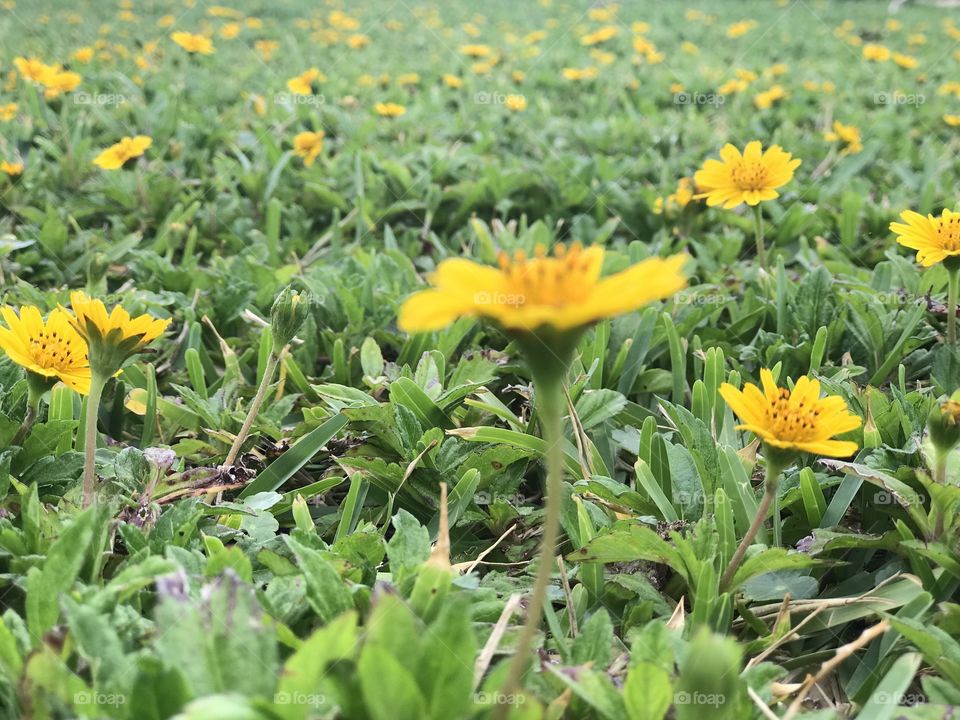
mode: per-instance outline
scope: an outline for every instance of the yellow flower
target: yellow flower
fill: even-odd
[[[318,68],[310,68],[299,75],[287,81],[287,88],[292,92],[299,95],[308,95],[312,93],[315,85],[325,82],[327,78]]]
[[[10,162],[5,160],[0,162],[0,171],[9,176],[13,177],[21,175],[24,169],[24,166],[22,162]]]
[[[696,44],[689,41],[686,41],[681,44],[681,51],[691,56],[699,54],[699,49]]]
[[[512,112],[520,112],[525,110],[527,106],[527,101],[525,95],[513,94],[508,94],[505,98],[505,107]]]
[[[405,301],[399,313],[398,324],[403,331],[414,332],[437,330],[463,316],[481,316],[495,321],[506,330],[532,331],[548,327],[558,331],[576,330],[599,320],[636,309],[653,301],[665,298],[686,286],[686,279],[681,270],[688,256],[678,255],[667,258],[651,258],[604,279],[599,279],[605,252],[599,245],[583,249],[577,244],[568,250],[562,244],[557,246],[553,257],[547,256],[543,247],[538,247],[535,258],[528,258],[520,251],[512,260],[501,252],[498,269],[464,259],[449,259],[442,262],[430,279],[433,289],[419,291]]]
[[[948,125],[952,127],[960,127],[960,115],[946,114],[943,117],[944,122]]]
[[[180,31],[172,33],[170,38],[179,46],[191,54],[197,54],[210,55],[214,53],[214,47],[212,41],[207,37],[203,35]]]
[[[524,82],[526,75],[524,71],[520,70],[514,70],[511,74],[511,78],[515,83],[520,84]]]
[[[420,81],[420,75],[417,73],[405,73],[397,76],[395,81],[398,86],[409,86],[418,84]]]
[[[488,57],[492,54],[492,50],[488,45],[482,44],[467,44],[460,47],[460,52],[468,57],[481,58]]]
[[[360,49],[367,46],[371,40],[366,34],[354,34],[347,38],[347,45],[352,49]]]
[[[845,125],[838,120],[833,123],[833,130],[826,132],[824,136],[827,141],[834,142],[840,141],[846,144],[841,154],[854,154],[860,152],[863,148],[860,132],[858,128],[852,125]]]
[[[227,40],[234,39],[239,36],[243,28],[241,24],[237,22],[231,22],[222,26],[219,31],[220,37]]]
[[[406,108],[399,104],[391,102],[379,102],[374,107],[375,111],[380,115],[386,117],[398,117],[406,113]]]
[[[921,45],[926,44],[926,36],[921,33],[917,33],[908,36],[908,44],[912,46]]]
[[[562,74],[565,79],[573,81],[582,81],[595,79],[599,75],[597,68],[589,66],[582,69],[572,68],[565,68],[562,70]]]
[[[748,87],[748,82],[740,79],[732,79],[725,83],[718,88],[718,94],[723,95],[735,94],[744,90]]]
[[[639,34],[643,34],[649,32],[651,28],[650,24],[646,22],[642,21],[636,21],[631,24],[631,29],[633,33]]]
[[[279,47],[279,42],[271,40],[261,40],[263,39],[255,41],[254,46],[255,50],[266,63],[272,60],[274,54]]]
[[[0,105],[0,121],[6,122],[10,121],[16,116],[18,109],[17,103],[9,103]]]
[[[27,80],[38,84],[42,83],[43,79],[52,73],[57,72],[60,68],[56,66],[47,65],[37,58],[33,57],[29,58],[19,57],[14,58],[14,64],[21,76]]]
[[[606,42],[618,35],[619,27],[610,25],[600,28],[593,32],[582,36],[580,40],[582,45],[587,46],[592,46]]]
[[[764,154],[761,141],[751,141],[742,153],[730,143],[720,151],[721,160],[709,159],[695,175],[694,180],[698,188],[704,192],[694,197],[707,199],[708,206],[722,205],[726,209],[734,208],[744,202],[752,207],[765,200],[773,199],[779,196],[776,189],[784,185],[792,179],[794,171],[801,163],[801,159],[794,159],[778,145],[773,145]]]
[[[87,394],[90,386],[90,373],[87,344],[71,325],[71,316],[61,308],[54,309],[45,323],[38,308],[31,306],[20,307],[19,317],[12,307],[3,306],[0,310],[7,327],[0,326],[0,346],[13,361],[31,373],[49,379],[58,379],[81,394]]]
[[[891,51],[884,46],[876,44],[869,43],[863,46],[862,52],[864,59],[876,62],[885,62],[891,58]]]
[[[140,135],[133,137],[123,137],[121,141],[101,152],[94,161],[94,164],[106,170],[114,170],[119,169],[129,160],[142,156],[152,144],[152,140],[149,136]]]
[[[120,305],[114,306],[109,313],[101,300],[89,298],[81,291],[72,291],[70,297],[73,314],[68,316],[71,325],[87,343],[90,348],[90,362],[92,371],[104,377],[108,377],[119,371],[127,358],[142,351],[148,344],[162,335],[172,321],[157,319],[147,313],[134,318]]]
[[[82,80],[82,76],[77,73],[68,71],[56,71],[47,75],[42,81],[45,88],[44,94],[46,98],[51,99],[57,97],[64,92],[71,92],[77,88]]]
[[[462,79],[454,75],[450,74],[443,74],[443,84],[450,88],[456,89],[462,87],[463,83]]]
[[[176,23],[176,18],[173,14],[168,14],[163,16],[159,18],[157,22],[157,26],[163,29],[171,27]]]
[[[665,210],[668,212],[686,207],[694,197],[694,187],[691,178],[681,178],[678,182],[676,191],[665,198],[660,197],[656,199],[653,210],[655,214],[662,214]]]
[[[760,371],[762,389],[749,382],[742,391],[727,383],[722,384],[719,391],[726,403],[743,422],[736,428],[753,432],[767,446],[781,450],[806,452],[833,457],[844,457],[854,454],[858,448],[858,443],[831,439],[836,435],[842,434],[860,427],[862,419],[850,413],[843,398],[838,396],[820,397],[820,382],[802,375],[796,382],[792,390],[777,387],[770,370],[765,368]]]
[[[902,23],[898,20],[890,18],[886,21],[885,25],[886,29],[892,32],[899,31],[902,27]]]
[[[960,82],[954,81],[949,81],[942,84],[938,89],[938,95],[949,95],[951,94],[957,97],[960,97]]]
[[[891,223],[890,230],[897,235],[897,240],[901,245],[917,251],[916,261],[926,268],[949,258],[960,256],[960,214],[946,209],[938,219],[931,214],[925,217],[913,211],[904,211],[900,216],[906,223]]]
[[[294,154],[298,157],[303,158],[305,166],[310,167],[323,148],[324,136],[324,131],[319,131],[315,132],[305,131],[296,135],[293,142],[294,150]]]
[[[899,66],[906,69],[914,69],[920,64],[916,57],[900,53],[894,53],[892,56],[893,61]]]
[[[729,25],[726,31],[726,35],[728,38],[735,39],[745,35],[757,26],[757,22],[752,20],[746,20]]]
[[[786,93],[784,89],[781,85],[777,84],[768,89],[757,94],[754,98],[754,104],[759,109],[769,109],[776,101],[786,97]]]
[[[328,20],[331,26],[339,30],[355,30],[359,28],[360,24],[358,20],[339,10],[334,10],[329,13]]]
[[[88,46],[79,49],[73,53],[73,59],[78,62],[86,64],[92,60],[94,56],[94,49]]]

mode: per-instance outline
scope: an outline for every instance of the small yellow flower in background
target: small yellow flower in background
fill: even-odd
[[[825,139],[830,142],[841,142],[845,144],[840,154],[854,154],[860,152],[863,148],[860,132],[858,128],[852,125],[846,125],[836,119],[833,124],[833,129],[824,134]]]
[[[741,37],[757,27],[757,22],[753,20],[744,20],[730,25],[727,27],[726,36],[731,39],[735,39]]]
[[[16,115],[18,111],[18,104],[13,102],[0,105],[0,121],[7,122],[11,121]]]
[[[125,163],[132,159],[142,156],[152,144],[152,139],[148,136],[141,135],[133,137],[124,137],[117,143],[101,152],[93,162],[104,170],[114,170],[122,168]]]
[[[606,42],[616,37],[619,33],[619,27],[610,25],[598,29],[581,37],[580,41],[583,46],[592,46]]]
[[[596,22],[610,22],[614,20],[620,6],[613,4],[603,7],[597,7],[591,8],[588,12],[588,18]]]
[[[488,74],[493,70],[494,66],[493,62],[484,61],[482,62],[477,62],[472,64],[471,69],[472,72],[479,75],[484,75]]]
[[[894,53],[892,56],[894,63],[905,69],[915,69],[920,64],[917,58],[912,56],[900,53]]]
[[[374,106],[375,112],[381,116],[388,117],[398,117],[406,113],[406,108],[402,105],[392,102],[379,102]]]
[[[807,452],[830,457],[847,457],[859,450],[856,442],[832,439],[836,436],[860,428],[862,420],[850,412],[843,398],[838,396],[820,397],[820,382],[802,375],[796,382],[792,390],[778,387],[770,370],[763,368],[760,372],[762,388],[748,382],[742,391],[727,382],[721,385],[719,391],[724,400],[742,422],[737,428],[754,433],[765,445],[781,451]]]
[[[694,180],[701,193],[696,198],[706,198],[709,207],[721,205],[726,209],[734,208],[745,202],[749,205],[754,206],[765,200],[775,199],[779,196],[776,189],[783,186],[793,178],[794,171],[801,163],[801,159],[794,159],[778,145],[773,145],[763,153],[761,141],[751,141],[742,153],[734,146],[728,143],[720,152],[721,160],[708,159],[700,170],[695,173]]]
[[[746,69],[740,68],[736,69],[734,73],[737,78],[743,81],[748,83],[756,81],[758,77],[757,73]]]
[[[944,122],[948,125],[952,127],[960,127],[960,115],[946,114],[943,117]]]
[[[699,54],[699,49],[697,45],[689,41],[686,41],[681,44],[681,49],[685,54],[693,56]]]
[[[13,177],[19,176],[23,173],[24,167],[23,163],[18,161],[10,162],[5,160],[0,162],[0,172],[2,172],[8,176]]]
[[[693,181],[689,178],[681,178],[678,182],[676,190],[665,198],[659,197],[656,199],[653,210],[654,214],[662,214],[664,211],[669,212],[686,207],[694,198],[694,188]]]
[[[324,131],[318,131],[314,132],[306,131],[296,135],[293,142],[294,154],[298,157],[302,158],[305,166],[310,167],[323,148],[324,138]]]
[[[565,68],[562,70],[562,74],[565,79],[573,81],[583,81],[595,79],[598,76],[599,72],[596,67],[588,66],[582,69],[572,68]]]
[[[88,46],[79,49],[74,52],[72,56],[73,60],[85,64],[91,62],[94,56],[94,49]]]
[[[684,83],[679,83],[675,82],[670,85],[669,89],[671,93],[676,94],[683,93],[685,89]]]
[[[334,10],[329,13],[328,17],[328,21],[331,26],[339,30],[348,30],[346,31],[357,30],[360,26],[359,21],[340,10]]]
[[[275,53],[279,48],[279,42],[272,40],[261,40],[254,41],[254,49],[265,62],[268,62],[272,60]]]
[[[220,28],[219,33],[220,37],[226,40],[231,40],[237,38],[242,31],[243,27],[240,23],[232,22],[224,25]]]
[[[765,75],[772,77],[777,77],[785,74],[789,72],[789,66],[784,63],[778,63],[771,66],[765,70]]]
[[[430,279],[433,288],[415,293],[400,308],[398,327],[407,332],[420,332],[440,329],[462,316],[479,316],[493,320],[506,330],[535,331],[546,326],[562,332],[581,328],[601,319],[631,311],[656,300],[666,298],[687,285],[682,269],[687,259],[686,255],[650,258],[614,275],[600,279],[605,250],[597,245],[585,249],[575,244],[568,250],[559,243],[553,257],[547,256],[544,248],[539,246],[535,257],[529,259],[520,251],[512,259],[502,252],[499,259],[499,269],[464,259],[444,259]]]
[[[925,217],[917,212],[906,210],[900,216],[905,223],[891,223],[890,230],[896,234],[898,243],[917,252],[916,260],[924,267],[929,267],[950,258],[960,256],[960,214],[946,209],[937,218],[931,214]]]
[[[442,78],[444,85],[450,88],[456,89],[462,87],[463,83],[462,79],[454,75],[450,74],[444,74]]]
[[[65,92],[71,92],[77,88],[82,81],[82,76],[77,73],[69,71],[60,71],[58,70],[47,75],[42,81],[45,90],[43,95],[48,99],[52,99],[58,97]]]
[[[299,95],[308,95],[313,93],[316,86],[325,82],[327,78],[319,69],[314,67],[309,69],[287,81],[287,88],[292,92]]]
[[[836,86],[833,82],[828,80],[821,83],[821,91],[826,94],[831,94],[836,91]]]
[[[370,42],[370,38],[364,34],[353,34],[347,38],[347,45],[352,49],[360,49],[366,47]]]
[[[208,8],[206,13],[212,17],[223,18],[234,18],[234,19],[242,17],[241,13],[235,9],[223,6],[216,6],[216,5]]]
[[[482,44],[467,44],[460,47],[460,52],[468,57],[479,58],[489,57],[492,53],[491,49],[488,45]]]
[[[718,87],[718,94],[725,95],[735,94],[744,91],[748,86],[747,81],[739,79],[732,79]]]
[[[956,97],[960,98],[960,82],[954,81],[949,81],[942,84],[938,89],[938,95],[953,95]]]
[[[844,38],[845,42],[852,46],[859,47],[863,45],[863,40],[860,36],[856,35],[851,35]]]
[[[170,34],[171,40],[190,54],[212,55],[215,50],[212,41],[207,36],[181,31]]]
[[[642,21],[636,21],[631,24],[631,31],[636,34],[644,34],[650,31],[651,27],[649,23]]]
[[[372,87],[377,84],[377,80],[372,74],[366,73],[359,76],[357,80],[357,84],[361,87]]]
[[[515,70],[511,73],[511,77],[514,83],[520,84],[524,82],[526,75],[524,71],[520,70]]]
[[[245,25],[248,29],[252,29],[254,30],[263,28],[263,22],[260,18],[254,17],[249,17],[244,20]]]
[[[172,27],[176,22],[176,18],[173,14],[169,14],[163,16],[159,18],[157,22],[157,26],[162,29],[166,29]]]
[[[892,32],[896,32],[902,29],[902,23],[896,19],[891,18],[886,21],[885,26],[887,30]]]
[[[777,84],[767,90],[759,93],[754,97],[754,104],[759,109],[769,109],[777,101],[786,97],[786,93],[784,89],[781,85]]]
[[[527,101],[525,95],[513,94],[508,94],[505,98],[505,107],[512,112],[519,112],[524,111],[527,107]]]
[[[802,85],[804,89],[810,92],[817,92],[822,88],[818,82],[808,79],[803,81]]]
[[[892,53],[887,47],[877,44],[870,43],[863,46],[862,52],[864,59],[876,62],[887,62],[891,57]]]
[[[926,44],[927,40],[925,35],[921,33],[916,33],[908,36],[908,45],[914,46]]]
[[[55,66],[47,65],[37,58],[33,57],[29,58],[19,57],[14,58],[14,64],[18,72],[24,79],[34,83],[41,84],[46,77],[59,70],[59,66]]]
[[[613,53],[594,48],[590,52],[590,57],[600,65],[610,65],[615,61],[617,56]]]
[[[90,372],[87,344],[71,325],[69,313],[60,308],[53,310],[45,323],[39,309],[33,306],[22,306],[18,315],[12,307],[3,306],[0,311],[7,327],[0,326],[0,346],[12,361],[34,374],[48,381],[60,380],[77,392],[87,395],[90,385]]]
[[[412,73],[404,73],[397,76],[395,81],[398,86],[413,86],[419,84],[421,78],[419,74],[410,72]]]

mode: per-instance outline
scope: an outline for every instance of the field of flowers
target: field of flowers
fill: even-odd
[[[844,0],[671,2],[332,0],[0,0],[0,717],[214,720],[434,719],[948,718],[960,700],[960,362],[956,325],[960,282],[960,16],[957,7]]]

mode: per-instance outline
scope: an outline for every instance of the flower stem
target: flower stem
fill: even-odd
[[[45,388],[42,382],[37,379],[32,373],[28,373],[28,393],[26,409],[24,419],[16,434],[11,442],[12,445],[18,446],[22,443],[38,416],[40,402]]]
[[[242,446],[248,436],[259,411],[272,380],[279,361],[277,353],[271,352],[268,357],[262,378],[256,394],[251,404],[244,422],[229,451],[224,462],[224,466],[229,467],[234,464]]]
[[[950,451],[944,451],[937,449],[935,455],[936,455],[935,468],[935,482],[941,486],[946,486],[947,482],[947,462],[949,457]],[[940,541],[943,537],[945,525],[945,512],[942,507],[938,507],[936,511],[934,534],[932,539]]]
[[[956,269],[948,269],[948,275],[949,279],[948,288],[947,311],[947,343],[952,347],[956,346],[957,341],[956,320],[958,296],[958,289],[960,289],[960,270]]]
[[[82,508],[88,507],[93,503],[96,477],[97,424],[100,405],[103,391],[108,379],[94,372],[91,377],[90,389],[86,401],[86,413],[84,423],[84,450],[85,454],[84,463]]]
[[[752,544],[770,509],[776,497],[780,472],[780,468],[768,460],[766,476],[764,484],[764,493],[756,514],[751,524],[730,561],[721,579],[720,586],[721,592],[730,584],[745,555],[748,548]]]
[[[762,212],[760,205],[758,204],[754,206],[757,257],[759,265],[763,270],[767,269],[767,263],[766,250],[764,240],[764,236]]]
[[[539,625],[546,594],[554,564],[554,551],[558,540],[562,501],[562,482],[564,470],[562,447],[562,428],[563,410],[562,377],[550,378],[541,378],[536,384],[539,412],[546,444],[546,466],[547,470],[545,515],[541,547],[537,562],[537,574],[527,610],[526,621],[522,629],[502,692],[504,702],[497,704],[494,718],[505,718],[510,705],[511,697],[521,686],[521,680],[528,662],[533,639]]]

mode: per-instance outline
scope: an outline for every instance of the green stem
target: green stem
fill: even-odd
[[[11,443],[12,445],[19,446],[26,437],[28,433],[38,416],[40,403],[42,396],[46,389],[46,379],[28,372],[28,393],[26,410],[23,422],[22,423]]]
[[[946,452],[936,449],[935,480],[941,487],[946,486],[947,478],[947,462],[949,457],[950,451]],[[934,533],[933,539],[940,540],[943,538],[945,523],[945,509],[937,503]]]
[[[775,547],[782,547],[782,521],[779,495],[775,493],[773,503],[772,523],[773,529],[773,543]]]
[[[563,408],[562,377],[540,379],[535,384],[538,400],[538,409],[547,447],[546,456],[547,471],[545,517],[540,551],[537,562],[537,573],[525,620],[502,692],[503,702],[497,704],[493,718],[505,718],[513,696],[521,687],[521,680],[528,664],[533,640],[539,626],[546,594],[554,564],[554,553],[559,535],[564,467],[562,446],[563,434],[562,428]]]
[[[948,270],[949,281],[948,286],[947,315],[947,343],[952,347],[956,346],[957,339],[956,324],[956,319],[958,296],[958,289],[960,289],[960,270],[954,269]]]
[[[779,478],[781,470],[778,466],[772,463],[768,459],[767,470],[764,486],[764,493],[752,523],[737,548],[721,579],[720,586],[721,592],[730,584],[746,553],[760,529],[776,497]]]
[[[279,361],[277,354],[272,351],[268,357],[261,381],[256,394],[252,402],[240,431],[236,437],[224,461],[224,466],[229,467],[234,464],[242,446],[248,436],[259,411],[272,380]]]
[[[90,389],[86,401],[86,412],[84,424],[84,450],[85,454],[84,463],[82,508],[88,507],[93,503],[96,477],[97,424],[99,409],[104,388],[109,378],[93,373],[91,377]]]
[[[767,269],[767,261],[765,244],[764,239],[764,234],[762,212],[760,205],[758,204],[754,206],[757,257],[760,268]]]

